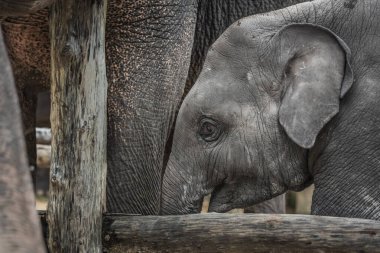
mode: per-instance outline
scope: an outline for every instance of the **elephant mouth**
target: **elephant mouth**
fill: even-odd
[[[209,212],[221,212],[221,213],[229,211],[235,208],[244,208],[261,202],[269,199],[283,193],[284,191],[279,192],[275,195],[272,194],[269,188],[258,187],[257,180],[254,178],[242,177],[237,179],[232,182],[225,180],[222,183],[215,187],[211,194],[209,206]]]
[[[228,211],[234,208],[233,205],[234,196],[233,191],[228,190],[228,189],[230,185],[229,185],[224,182],[215,187],[213,191],[212,190],[211,195],[208,212],[214,212],[223,213]]]

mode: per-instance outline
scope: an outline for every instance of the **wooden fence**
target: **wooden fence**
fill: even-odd
[[[121,214],[104,214],[102,235],[103,247],[103,252],[113,253],[134,252],[224,252],[338,252],[346,253],[353,252],[380,252],[380,222],[371,220],[303,215],[265,214],[224,214],[211,213],[207,214],[201,214],[174,216],[137,216]],[[46,213],[41,212],[40,217],[47,237]]]
[[[380,222],[370,220],[296,215],[214,214],[175,216],[134,216],[119,214],[104,214],[106,183],[106,163],[105,158],[106,126],[105,102],[107,85],[105,74],[104,51],[104,33],[106,0],[60,0],[55,2],[52,8],[52,62],[53,132],[50,199],[47,214],[40,214],[49,251],[53,253],[66,252],[238,252],[380,252]],[[19,198],[14,199],[14,203],[23,207],[0,208],[1,217],[0,248],[6,252],[43,252],[39,228],[35,222],[30,199],[31,181],[22,175],[25,190],[16,190],[21,184],[13,185],[6,184],[0,188],[2,192],[18,192]],[[8,176],[26,174],[25,155],[23,149],[20,122],[16,122],[17,128],[12,134],[2,124],[6,119],[0,116],[0,160],[3,171]],[[4,154],[4,136],[13,136],[17,140],[13,146],[9,146],[9,152]],[[14,86],[12,79],[0,80],[0,88]],[[14,164],[7,167],[4,157],[11,157]],[[11,101],[0,100],[0,105],[6,102],[15,106],[14,98],[10,95]],[[15,96],[14,89],[1,94],[2,99],[11,93]],[[7,225],[9,234],[3,232],[4,224],[12,216]],[[21,224],[28,228],[27,232],[19,230]],[[23,213],[10,214],[16,210],[26,210]],[[20,165],[16,158],[21,156],[22,163]],[[2,194],[2,201],[10,196]],[[16,170],[23,167],[23,171]]]

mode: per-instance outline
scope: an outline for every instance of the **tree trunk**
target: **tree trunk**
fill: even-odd
[[[59,0],[54,3],[51,12],[51,20],[52,84],[52,158],[48,212],[49,234],[48,246],[51,253],[62,252],[102,252],[101,242],[102,214],[104,210],[106,178],[106,97],[107,85],[105,69],[105,52],[104,47],[106,4],[106,0]]]
[[[25,253],[40,253],[45,252],[41,234],[41,229],[34,206],[34,200],[32,184],[26,158],[24,138],[22,131],[20,111],[18,100],[9,60],[5,48],[2,33],[0,30],[0,172],[0,215],[1,219],[0,224],[0,252]]]
[[[228,214],[213,214],[174,216],[127,216],[107,215],[104,220],[104,245],[106,252],[112,253],[131,252],[224,252],[232,253],[239,252],[327,252],[341,253],[356,252],[380,252],[380,222],[371,220],[343,218],[339,217],[325,217],[305,215],[279,215],[257,214],[242,214],[238,215]]]
[[[195,26],[197,0],[144,0],[140,1],[130,0],[111,0],[109,5],[106,35],[107,74],[109,85],[108,108],[108,144],[107,208],[108,212],[120,212],[138,214],[158,214],[160,208],[161,186],[161,179],[165,164],[165,153],[171,145],[167,143],[184,88],[186,75],[188,70]]]

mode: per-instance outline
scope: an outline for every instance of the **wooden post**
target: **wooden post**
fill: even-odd
[[[40,253],[45,252],[42,239],[42,234],[35,207],[31,177],[27,164],[24,139],[21,123],[21,117],[16,90],[10,64],[5,47],[1,30],[0,31],[0,252],[25,253]]]
[[[101,242],[102,214],[104,210],[106,179],[106,97],[107,85],[105,69],[105,54],[104,45],[106,10],[106,0],[56,0],[52,7],[50,24],[52,69],[52,108],[51,112],[52,130],[52,157],[48,211],[49,236],[48,243],[49,249],[52,253],[61,252],[85,252],[98,253],[102,252]]]
[[[279,214],[275,215],[263,214],[219,214],[213,213],[209,214],[174,216],[131,216],[107,215],[104,220],[104,247],[106,252],[111,253],[136,252],[226,252],[230,253],[239,252],[308,252],[340,252],[344,253],[353,252],[380,252],[380,221],[360,219],[303,215],[287,215]]]

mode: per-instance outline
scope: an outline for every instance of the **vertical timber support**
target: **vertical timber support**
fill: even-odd
[[[8,58],[3,39],[2,33],[0,30],[0,215],[1,219],[0,226],[0,252],[25,253],[40,253],[45,252],[43,245],[42,232],[35,208],[32,184],[30,173],[27,164],[24,139],[21,123],[21,114],[10,63]]]
[[[52,72],[52,109],[51,113],[52,129],[52,156],[48,213],[48,227],[49,231],[48,246],[51,253],[64,252],[89,252],[98,253],[102,252],[101,240],[102,222],[102,214],[105,210],[106,164],[106,99],[107,87],[104,44],[107,0],[56,0],[52,7],[50,21]]]

